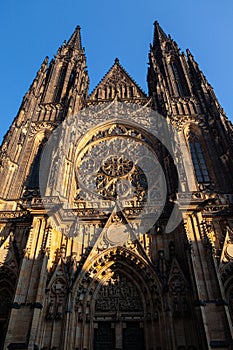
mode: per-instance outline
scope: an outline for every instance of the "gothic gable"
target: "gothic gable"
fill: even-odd
[[[111,100],[117,96],[121,99],[147,99],[146,95],[120,64],[118,59],[116,59],[114,64],[100,82],[91,94],[90,96],[90,100]]]

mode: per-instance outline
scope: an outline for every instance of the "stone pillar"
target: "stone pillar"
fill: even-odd
[[[207,345],[207,349],[217,348],[226,349],[230,349],[231,347],[230,343],[232,338],[232,328],[228,321],[224,305],[220,302],[222,298],[216,275],[213,258],[210,252],[208,252],[203,240],[200,224],[202,221],[202,216],[201,212],[193,213],[187,216],[185,221],[186,225],[186,232],[191,245],[191,259],[198,298],[197,302],[199,306],[205,332]]]
[[[11,343],[28,343],[28,335],[30,332],[30,337],[28,349],[34,349],[34,343],[36,336],[39,318],[42,307],[42,299],[44,287],[43,281],[46,279],[46,258],[43,258],[42,250],[46,232],[45,231],[46,219],[42,216],[35,216],[33,220],[32,227],[26,244],[25,255],[23,259],[15,295],[12,312],[11,312],[4,350]]]

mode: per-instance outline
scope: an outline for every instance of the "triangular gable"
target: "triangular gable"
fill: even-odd
[[[173,258],[171,265],[170,270],[168,277],[168,284],[170,287],[170,291],[171,293],[178,289],[182,294],[189,284],[185,276],[181,267],[176,258]]]
[[[89,98],[91,100],[113,100],[116,96],[122,99],[147,99],[147,95],[143,91],[120,64],[118,59],[116,59],[114,64],[100,82],[91,94]]]

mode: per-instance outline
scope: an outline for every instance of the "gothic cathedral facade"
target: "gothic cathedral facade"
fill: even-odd
[[[232,349],[233,288],[233,126],[225,115],[211,87],[188,49],[187,54],[181,53],[175,41],[155,22],[153,43],[150,48],[148,75],[148,94],[144,93],[122,66],[117,59],[92,93],[88,93],[89,82],[85,53],[81,43],[79,26],[68,41],[63,44],[50,62],[46,58],[24,98],[18,113],[4,139],[0,151],[0,171],[1,175],[0,206],[0,349],[81,350],[182,350]]]

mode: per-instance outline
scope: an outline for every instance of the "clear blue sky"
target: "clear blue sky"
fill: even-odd
[[[42,0],[38,1],[26,0],[8,0],[1,3],[0,25],[1,29],[1,47],[0,64],[1,70],[0,143],[17,112],[23,97],[31,83],[46,54],[51,59],[63,41],[68,39],[78,24],[82,26],[82,42],[86,49],[88,69],[91,81],[91,91],[113,63],[115,57],[119,58],[121,63],[142,88],[147,92],[146,79],[149,45],[152,40],[154,20],[158,20],[165,32],[170,34],[183,51],[188,47],[194,55],[204,73],[213,87],[218,98],[229,118],[233,121],[233,65],[232,61],[233,53],[233,0],[227,0],[220,1],[214,0],[160,0],[120,0],[116,1],[106,0],[98,1],[88,0]]]

